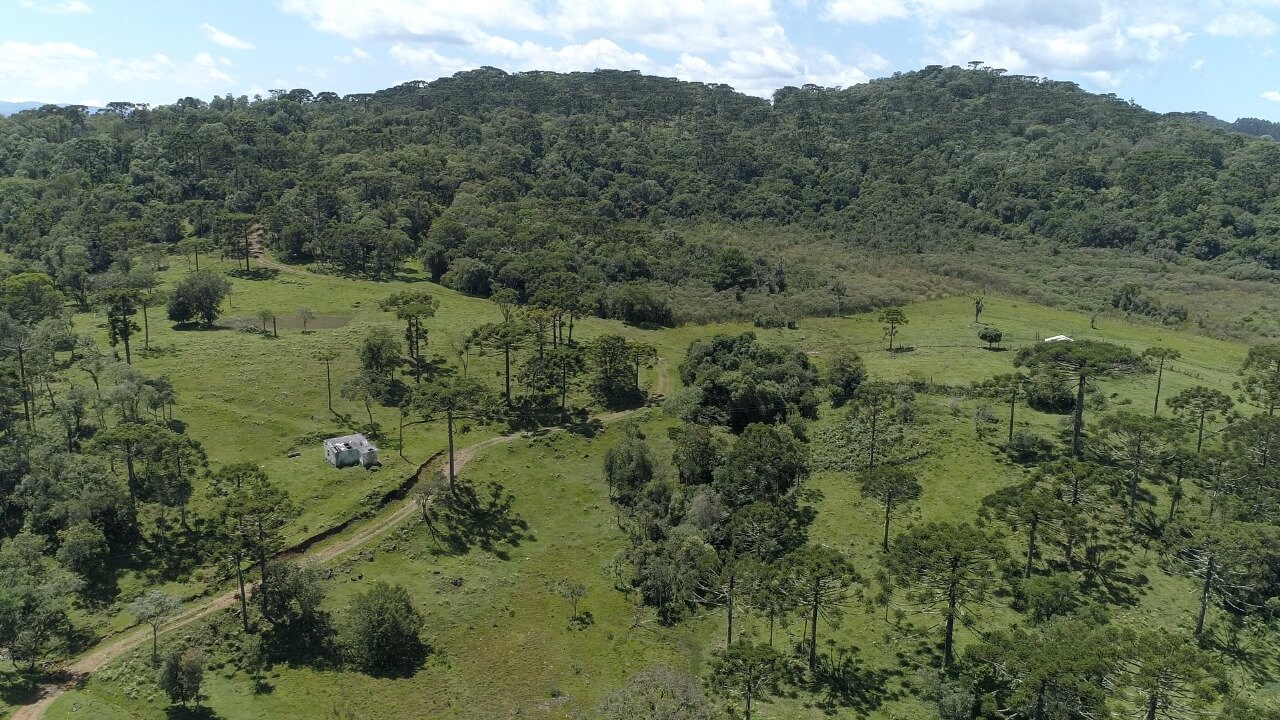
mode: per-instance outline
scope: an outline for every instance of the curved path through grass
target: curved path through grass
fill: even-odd
[[[28,704],[18,707],[11,716],[11,720],[38,720],[64,692],[84,682],[88,676],[148,640],[147,627],[140,625],[124,632],[93,649],[61,668],[57,674],[59,681],[42,686],[40,694]],[[404,497],[383,507],[371,520],[354,527],[350,533],[320,546],[295,553],[287,550],[285,554],[295,555],[308,564],[321,565],[376,541],[405,520],[419,512],[416,499],[406,492]],[[160,630],[163,634],[179,629],[219,611],[234,606],[238,600],[239,590],[231,590],[193,604]],[[603,414],[595,419],[602,423],[613,422],[636,414],[671,392],[671,381],[664,362],[659,359],[656,369],[656,380],[650,400],[645,407]],[[522,436],[517,433],[491,438],[455,451],[455,472],[459,472],[486,449],[515,440]],[[439,453],[418,468],[415,483],[438,469],[443,457]]]

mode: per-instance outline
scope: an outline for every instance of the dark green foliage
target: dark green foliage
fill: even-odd
[[[723,464],[715,470],[713,486],[729,507],[743,507],[757,501],[781,505],[787,504],[787,499],[808,476],[807,451],[787,428],[760,424],[751,424],[737,437],[724,456]]]
[[[866,471],[859,476],[859,490],[864,497],[881,505],[884,509],[884,523],[882,543],[882,549],[888,552],[891,519],[894,511],[904,509],[916,501],[923,491],[916,473],[900,466],[890,466],[882,465]]]
[[[833,406],[840,407],[852,400],[861,384],[866,380],[867,374],[864,361],[859,354],[851,350],[844,350],[836,353],[830,362],[823,377],[823,382],[828,386]]]
[[[320,608],[328,592],[322,572],[318,569],[287,560],[276,560],[268,563],[267,573],[271,583],[271,592],[263,599],[262,611],[271,626],[263,632],[262,647],[269,658],[284,660],[324,660],[331,657],[334,630],[328,614]],[[254,600],[259,600],[260,589],[255,588]]]
[[[816,418],[817,404],[817,374],[805,353],[787,348],[766,346],[757,339],[754,333],[749,332],[736,336],[719,335],[709,340],[696,342],[691,345],[679,370],[682,382],[700,393],[697,409],[692,413],[697,421],[727,426],[738,433],[751,423],[770,423],[795,417]]]
[[[640,490],[653,479],[654,471],[649,447],[643,436],[634,430],[626,434],[617,444],[607,450],[604,457],[604,475],[612,497],[617,502],[625,506],[633,505]]]
[[[754,701],[769,699],[778,690],[778,686],[785,677],[787,663],[784,657],[769,645],[752,643],[745,640],[738,640],[713,657],[710,682],[713,689],[723,695],[741,697],[744,713],[744,720],[751,720]]]
[[[199,703],[201,686],[203,682],[205,659],[203,652],[197,649],[177,649],[165,657],[158,674],[158,685],[172,703],[180,703],[185,706],[192,702]]]
[[[1103,631],[1079,620],[1067,619],[1052,622],[1042,628],[1030,630],[1015,629],[990,633],[982,643],[969,649],[964,662],[979,675],[979,687],[983,695],[992,698],[994,706],[1007,709],[1017,717],[1034,718],[1065,718],[1092,717],[1105,714],[1107,701],[1111,696],[1108,684],[1119,663],[1120,653]]]
[[[1240,371],[1242,378],[1240,385],[1242,392],[1242,400],[1265,410],[1269,414],[1274,414],[1275,409],[1280,406],[1280,344],[1257,345],[1250,349]]]
[[[1089,340],[1083,341],[1043,342],[1020,351],[1015,359],[1017,366],[1049,373],[1057,373],[1069,380],[1074,387],[1073,418],[1070,449],[1073,457],[1081,458],[1086,390],[1090,384],[1102,379],[1141,371],[1146,368],[1136,354],[1128,349],[1111,343]]]
[[[219,315],[221,303],[230,290],[230,285],[222,275],[208,270],[201,270],[183,277],[175,286],[169,296],[167,309],[169,320],[182,323],[200,320],[205,326],[211,326]]]
[[[979,339],[988,344],[988,347],[993,347],[999,345],[1003,338],[1003,332],[997,328],[990,326],[984,326],[978,332]]]
[[[721,464],[725,449],[726,442],[710,428],[702,425],[685,423],[677,427],[670,428],[668,432],[674,447],[672,460],[680,480],[684,485],[706,485],[712,482],[715,470]]]
[[[1000,565],[1007,556],[1004,547],[999,539],[971,525],[934,522],[914,527],[899,536],[886,556],[885,563],[893,586],[904,589],[907,600],[917,611],[941,614],[944,635],[942,665],[949,668],[953,656],[955,624],[988,599],[1000,577]]]
[[[593,398],[608,407],[625,407],[639,404],[644,398],[639,386],[639,369],[653,357],[654,350],[647,346],[629,342],[621,335],[603,335],[595,340],[587,349],[587,361],[590,371],[588,386]]]
[[[342,630],[343,644],[350,659],[357,668],[371,675],[392,677],[413,675],[425,657],[427,649],[420,636],[425,623],[423,616],[414,606],[406,588],[376,580],[368,589],[355,595],[345,614]]]

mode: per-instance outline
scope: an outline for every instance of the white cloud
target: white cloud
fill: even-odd
[[[826,4],[825,15],[828,19],[843,23],[876,23],[887,20],[899,20],[907,18],[911,14],[903,0],[832,0]]]
[[[1197,58],[1191,65],[1189,69],[1193,72],[1200,72],[1203,68],[1205,64],[1205,58]]]
[[[444,77],[468,68],[475,67],[473,63],[458,58],[446,57],[430,47],[420,47],[398,42],[393,45],[390,50],[391,57],[401,64],[411,68],[425,76]]]
[[[1272,90],[1267,90],[1269,91],[1264,91],[1261,95],[1262,98],[1272,102],[1280,103],[1280,91]]]
[[[34,43],[6,41],[0,43],[0,85],[7,96],[17,100],[55,100],[77,91],[89,84],[99,56],[95,51],[67,42]]]
[[[1277,28],[1276,24],[1265,16],[1257,12],[1249,11],[1222,14],[1212,19],[1205,29],[1207,33],[1214,36],[1233,37],[1264,37],[1274,34]]]
[[[547,21],[534,10],[531,4],[514,0],[491,0],[487,2],[457,2],[453,0],[364,0],[358,3],[345,0],[283,0],[282,9],[286,12],[303,16],[315,29],[355,40],[370,38],[411,39],[456,43],[474,40],[481,28],[506,28],[528,30],[544,30]]]
[[[351,64],[357,62],[361,62],[372,63],[376,62],[371,54],[359,47],[353,46],[348,54],[334,56],[334,59],[344,64]]]
[[[255,49],[255,45],[248,41],[242,39],[224,31],[208,23],[204,23],[199,26],[208,39],[216,44],[230,49],[245,50],[250,50]]]
[[[25,8],[32,9],[52,14],[84,14],[92,12],[92,8],[83,0],[63,0],[55,2],[38,2],[34,0],[18,0],[18,4]]]

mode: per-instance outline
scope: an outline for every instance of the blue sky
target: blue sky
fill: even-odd
[[[214,3],[179,0],[0,0],[0,100],[100,104],[115,100],[161,103],[189,95],[207,99],[215,94],[256,95],[274,88],[367,92],[412,79],[431,79],[483,64],[509,69],[589,70],[600,67],[633,69],[691,80],[727,83],[745,92],[766,96],[778,87],[807,83],[841,87],[930,64],[963,64],[973,59],[1017,73],[1073,80],[1093,91],[1114,93],[1158,111],[1205,110],[1228,120],[1245,115],[1280,120],[1280,0],[735,0],[224,0]]]

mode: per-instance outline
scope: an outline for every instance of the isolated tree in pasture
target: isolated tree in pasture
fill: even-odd
[[[202,651],[198,649],[176,649],[166,657],[158,673],[158,685],[172,703],[179,703],[185,707],[192,702],[199,703],[206,659]]]
[[[860,492],[864,497],[877,503],[884,508],[884,518],[882,544],[882,549],[888,553],[891,521],[894,511],[904,509],[919,499],[922,489],[917,473],[900,466],[880,466],[861,473],[858,480]]]
[[[986,601],[999,578],[999,566],[1006,558],[1004,547],[999,539],[971,525],[933,522],[915,527],[900,535],[886,556],[886,567],[894,584],[904,589],[908,601],[920,612],[939,613],[944,623],[943,668],[950,667],[953,657],[955,623],[969,614],[973,607]]]
[[[1015,361],[1016,366],[1053,372],[1059,372],[1071,378],[1076,389],[1073,413],[1070,450],[1073,458],[1080,459],[1083,455],[1082,437],[1084,425],[1085,393],[1089,385],[1103,379],[1141,371],[1143,367],[1141,360],[1131,351],[1121,346],[1098,341],[1085,340],[1073,342],[1042,343],[1020,351]]]
[[[153,666],[158,665],[160,660],[158,649],[158,633],[160,628],[176,615],[181,608],[180,600],[158,590],[151,589],[136,598],[129,604],[128,609],[138,623],[146,624],[150,626],[153,632],[152,661]]]
[[[375,581],[367,590],[357,593],[353,598],[345,614],[343,628],[344,645],[353,663],[364,672],[380,676],[406,675],[412,672],[422,660],[425,648],[420,637],[426,620],[413,604],[409,592],[401,585]]]
[[[273,329],[272,334],[274,336],[278,335],[275,331],[276,315],[271,309],[263,308],[257,311],[256,316],[261,321],[261,332],[263,335],[267,334],[267,324],[270,323]]]
[[[898,334],[900,326],[908,324],[908,320],[904,312],[899,308],[887,308],[880,313],[879,317],[879,321],[884,327],[884,337],[888,343],[888,351],[894,350],[894,342]]]
[[[444,376],[433,379],[412,394],[410,402],[412,409],[425,421],[441,418],[446,420],[448,467],[447,477],[452,491],[455,486],[454,429],[455,421],[462,419],[484,420],[497,415],[494,399],[486,386],[476,380],[452,376]]]
[[[742,697],[744,712],[744,720],[750,720],[754,701],[770,698],[786,674],[786,662],[782,655],[769,645],[754,643],[741,639],[714,655],[710,679],[711,687],[720,695]]]
[[[334,412],[332,400],[333,399],[332,386],[331,363],[339,357],[339,353],[335,350],[330,348],[324,348],[316,351],[314,355],[316,359],[324,364],[326,376],[326,387],[328,408],[331,413]]]
[[[1141,357],[1146,360],[1154,361],[1157,367],[1157,380],[1153,406],[1153,416],[1159,414],[1159,405],[1162,386],[1163,372],[1167,363],[1181,358],[1181,353],[1174,349],[1159,346],[1148,348],[1142,352]]]
[[[1196,430],[1196,453],[1199,454],[1202,450],[1205,433],[1206,423],[1210,421],[1217,421],[1232,410],[1234,403],[1228,395],[1217,390],[1203,386],[1197,386],[1185,389],[1167,400],[1166,403],[1175,415],[1192,423]]]
[[[315,320],[318,317],[315,311],[307,307],[299,307],[296,311],[296,315],[300,320],[302,327],[302,332],[304,333],[308,332],[308,323]]]
[[[978,330],[978,338],[987,344],[988,348],[992,348],[999,345],[1003,338],[1003,332],[992,326],[984,326]]]
[[[973,299],[974,317],[974,323],[976,324],[980,321],[980,317],[985,307],[984,297],[977,297]]]
[[[1251,346],[1240,370],[1242,378],[1236,387],[1242,392],[1241,401],[1262,409],[1269,415],[1274,415],[1276,408],[1280,406],[1280,343]]]
[[[207,327],[211,327],[220,314],[222,302],[232,290],[230,284],[221,274],[207,270],[192,273],[182,278],[170,292],[167,308],[167,315],[170,320],[181,323],[190,322],[198,319]]]

